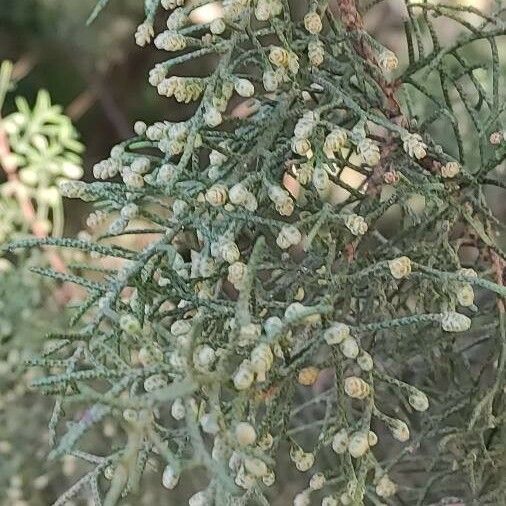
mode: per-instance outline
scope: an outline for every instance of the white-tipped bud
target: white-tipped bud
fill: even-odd
[[[171,325],[170,329],[171,333],[175,336],[182,336],[186,335],[190,333],[192,328],[192,325],[190,320],[175,320]]]
[[[220,428],[218,421],[218,417],[216,413],[206,413],[201,417],[200,422],[203,432],[213,435],[217,434],[219,432]]]

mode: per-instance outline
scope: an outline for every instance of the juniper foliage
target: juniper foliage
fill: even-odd
[[[40,396],[29,388],[30,381],[37,375],[35,369],[27,370],[25,362],[33,359],[34,353],[43,353],[45,333],[58,322],[63,325],[66,318],[56,295],[61,294],[56,284],[32,273],[51,264],[60,269],[63,261],[55,252],[41,252],[34,249],[16,256],[12,255],[0,259],[0,502],[7,506],[27,504],[25,500],[34,506],[48,503],[47,492],[50,472],[55,472],[59,463],[54,463],[50,468],[44,465],[47,449],[47,413],[51,408],[51,400]],[[14,65],[5,60],[0,66],[0,185],[0,243],[4,243],[15,239],[25,238],[32,233],[40,237],[50,234],[56,236],[62,233],[63,211],[62,199],[57,183],[69,177],[80,177],[82,171],[78,154],[82,149],[73,126],[58,106],[52,105],[48,92],[40,91],[33,107],[22,97],[17,97],[15,111],[8,113],[9,107],[4,105],[5,96],[16,89]],[[54,341],[48,345],[54,352]]]
[[[177,483],[205,469],[208,481],[202,490],[193,490],[189,505],[271,504],[276,496],[276,477],[289,459],[308,484],[300,486],[293,504],[426,504],[454,494],[470,504],[499,504],[505,502],[504,469],[506,331],[504,317],[504,253],[496,239],[501,226],[486,200],[487,186],[504,188],[502,164],[505,158],[503,76],[498,40],[505,34],[504,8],[498,3],[494,12],[436,2],[405,2],[406,61],[399,66],[398,57],[364,30],[364,16],[380,2],[258,0],[224,0],[222,17],[207,24],[191,24],[190,12],[210,1],[147,0],[145,20],[135,34],[138,45],[153,44],[169,56],[150,72],[149,80],[161,94],[195,106],[184,122],[168,118],[152,125],[136,122],[135,136],[112,149],[110,158],[94,166],[95,178],[114,182],[68,183],[64,189],[66,196],[96,203],[97,209],[87,222],[94,227],[106,216],[115,217],[106,234],[94,241],[48,239],[37,244],[75,248],[120,261],[120,267],[88,280],[84,269],[65,276],[47,270],[40,273],[77,282],[90,292],[65,343],[39,361],[49,372],[35,384],[44,393],[57,396],[51,423],[55,428],[84,405],[84,413],[60,432],[52,457],[86,448],[86,435],[111,419],[123,429],[106,457],[78,451],[94,468],[54,504],[64,504],[86,487],[96,503],[110,506],[138,491],[143,474],[157,468],[164,486],[177,495]],[[440,41],[436,20],[442,16],[461,26],[461,36],[447,45]],[[207,76],[181,76],[180,65],[212,59],[213,71]],[[119,246],[119,236],[147,236],[143,248]],[[153,32],[160,5],[168,11],[167,30]],[[37,241],[19,241],[11,249],[33,246]],[[107,3],[101,0],[93,17]]]

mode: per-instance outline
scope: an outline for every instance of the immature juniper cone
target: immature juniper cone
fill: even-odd
[[[36,385],[58,396],[52,426],[72,415],[72,405],[88,406],[57,444],[53,455],[75,452],[85,434],[114,419],[122,430],[105,458],[77,452],[95,468],[55,504],[63,504],[87,484],[99,504],[112,505],[138,490],[141,475],[157,473],[166,490],[167,504],[211,505],[288,504],[301,505],[426,504],[456,495],[471,504],[500,504],[505,500],[504,467],[504,369],[506,357],[502,276],[505,256],[496,242],[497,219],[487,205],[486,185],[504,186],[496,169],[505,158],[501,72],[496,38],[506,32],[500,14],[427,2],[404,4],[407,55],[399,58],[364,31],[366,11],[351,1],[223,0],[222,16],[200,26],[190,21],[191,9],[209,2],[160,1],[168,13],[167,30],[153,33],[158,1],[149,0],[146,19],[135,35],[138,45],[154,44],[166,59],[150,70],[149,81],[161,95],[196,105],[185,121],[136,122],[135,137],[111,149],[111,157],[95,166],[95,178],[116,182],[70,183],[63,188],[68,197],[98,202],[99,208],[87,221],[91,227],[113,215],[108,235],[147,234],[149,244],[139,250],[98,242],[74,240],[46,241],[124,260],[120,268],[93,280],[60,276],[82,284],[91,292],[75,318],[84,321],[75,334],[61,337],[59,349],[44,359],[50,373]],[[434,16],[444,16],[462,25],[462,37],[448,45],[439,42]],[[208,77],[181,76],[180,65],[191,61],[197,67],[204,58],[215,63]],[[190,478],[204,469],[207,482],[189,491]],[[246,114],[236,112],[243,98],[249,100]]]

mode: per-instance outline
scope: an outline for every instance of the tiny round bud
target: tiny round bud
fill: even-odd
[[[223,19],[221,18],[215,18],[211,23],[209,29],[210,27],[210,32],[215,35],[221,35],[226,29],[226,25]]]
[[[240,290],[244,282],[246,276],[247,270],[247,265],[241,262],[235,262],[229,266],[227,280],[238,290]]]
[[[398,66],[399,62],[397,56],[391,50],[386,50],[381,53],[378,59],[379,64],[384,70],[389,71],[395,70]]]
[[[218,250],[220,250],[220,254],[224,261],[230,264],[233,264],[239,260],[240,256],[240,252],[238,247],[236,243],[232,241],[225,241]]]
[[[182,399],[178,398],[176,399],[175,399],[171,407],[171,414],[173,418],[177,420],[181,420],[185,418],[186,412],[186,410],[183,402]]]
[[[443,329],[448,332],[463,332],[469,329],[471,325],[471,319],[464,315],[456,312],[451,311],[441,314],[441,325]]]
[[[234,385],[237,390],[245,390],[249,388],[252,384],[254,380],[254,372],[252,368],[249,360],[244,360],[236,371],[233,377],[233,381]]]
[[[342,454],[346,452],[348,446],[349,440],[348,434],[346,429],[342,429],[334,435],[332,442],[332,447],[333,451],[337,454]]]
[[[363,351],[357,359],[357,363],[362,370],[366,372],[370,372],[374,367],[374,363],[372,358],[370,354],[364,351]]]
[[[422,412],[427,410],[429,406],[429,401],[426,395],[422,392],[416,389],[413,389],[408,397],[408,401],[411,406],[417,411]]]
[[[236,425],[235,430],[235,436],[238,443],[242,446],[246,446],[253,445],[256,440],[256,432],[254,428],[250,423],[246,422],[241,422]]]
[[[443,178],[451,179],[458,175],[461,170],[461,166],[458,162],[454,161],[450,161],[445,164],[445,165],[441,167],[441,174]]]
[[[358,356],[359,352],[359,348],[356,340],[352,336],[346,337],[340,346],[341,351],[346,358],[354,359]]]
[[[190,497],[188,503],[189,506],[208,506],[209,502],[207,495],[205,491],[199,491]]]
[[[293,506],[310,506],[310,496],[308,492],[307,491],[303,491],[303,492],[297,494],[294,499],[293,504]]]
[[[355,458],[359,458],[363,456],[369,450],[368,433],[363,431],[358,431],[353,434],[350,438],[348,445],[348,453]]]
[[[405,442],[409,440],[410,436],[410,432],[408,427],[406,423],[401,420],[393,419],[388,422],[388,427],[393,437],[397,440],[401,442]]]
[[[276,71],[268,70],[263,73],[262,79],[264,88],[267,92],[275,92],[279,85],[278,75],[277,77]]]
[[[254,86],[249,80],[245,79],[237,79],[234,83],[234,88],[235,90],[238,94],[239,95],[243,97],[248,98],[253,96],[255,91]]]
[[[329,328],[325,330],[324,334],[324,338],[326,342],[330,345],[341,344],[346,338],[350,336],[350,330],[349,326],[343,323],[334,322]]]
[[[364,235],[368,229],[368,225],[363,217],[352,213],[348,215],[344,218],[344,223],[346,227],[350,230],[353,235],[358,236]]]
[[[259,448],[265,451],[270,449],[273,445],[274,440],[272,435],[270,433],[266,433],[258,440],[258,444]]]
[[[141,326],[138,320],[133,315],[129,314],[125,314],[120,317],[119,324],[120,327],[126,334],[133,335],[139,334],[141,330]]]
[[[304,368],[299,371],[298,376],[298,383],[302,385],[307,386],[313,385],[316,381],[319,375],[319,369],[313,366],[309,366]]]
[[[134,132],[138,135],[143,135],[146,133],[147,127],[146,123],[142,121],[136,121],[134,125]]]
[[[388,262],[389,269],[392,275],[396,279],[401,279],[407,276],[411,273],[411,262],[409,258],[405,256],[402,256],[389,261]]]
[[[200,421],[200,425],[201,425],[203,432],[214,435],[218,433],[220,429],[217,415],[214,413],[207,413],[202,416]]]
[[[167,465],[164,469],[162,476],[162,483],[163,487],[170,490],[174,489],[177,485],[179,481],[179,474],[171,465]]]
[[[505,139],[505,134],[501,131],[496,131],[491,134],[489,139],[491,144],[494,145],[498,145],[502,143]]]
[[[262,480],[265,485],[269,487],[273,485],[275,481],[275,473],[271,470],[269,470],[266,475],[262,477]]]
[[[268,469],[266,464],[260,458],[254,458],[248,457],[244,459],[244,464],[245,470],[255,478],[260,478],[268,473]]]
[[[370,447],[372,447],[376,445],[378,441],[378,438],[375,432],[371,431],[369,431],[368,434],[368,443]]]
[[[472,285],[468,283],[464,283],[459,285],[456,295],[457,295],[457,300],[459,304],[465,307],[468,307],[474,304],[474,291]]]
[[[291,225],[284,225],[278,235],[276,240],[276,244],[282,249],[286,249],[301,242],[302,236],[299,230],[295,226]]]
[[[213,107],[214,108],[210,108],[205,112],[204,117],[204,121],[206,125],[212,128],[219,126],[222,123],[223,119],[221,114],[219,110]]]
[[[322,21],[319,15],[315,12],[310,12],[305,15],[304,20],[304,25],[307,31],[312,34],[318,34],[323,29]]]
[[[355,376],[352,376],[345,379],[344,389],[347,395],[353,398],[360,399],[364,399],[370,394],[371,390],[370,386],[366,382],[360,378]]]
[[[205,196],[206,200],[210,205],[215,206],[220,206],[224,205],[227,199],[227,189],[224,185],[217,184],[207,189]]]
[[[376,494],[380,497],[384,498],[388,498],[394,495],[397,491],[397,487],[394,482],[392,482],[388,475],[384,474],[379,480],[376,486]]]
[[[318,490],[322,489],[325,484],[326,480],[324,474],[320,472],[315,474],[311,477],[309,484],[311,490]]]

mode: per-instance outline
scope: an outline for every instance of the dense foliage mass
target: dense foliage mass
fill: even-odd
[[[282,492],[282,505],[427,504],[454,495],[472,504],[500,504],[505,501],[504,470],[506,328],[504,320],[504,254],[497,242],[498,222],[486,200],[486,186],[502,187],[500,166],[505,156],[501,70],[497,40],[505,31],[500,4],[495,13],[431,2],[405,2],[406,63],[399,67],[398,57],[365,31],[366,5],[360,10],[354,0],[289,2],[285,0],[223,0],[222,15],[207,24],[191,24],[191,11],[209,1],[147,0],[145,20],[134,35],[139,46],[152,43],[170,56],[152,69],[148,78],[159,94],[195,105],[184,122],[169,118],[151,125],[135,123],[135,137],[112,148],[110,157],[93,167],[97,183],[69,182],[62,189],[67,196],[97,203],[87,223],[93,229],[113,215],[108,231],[95,240],[47,239],[18,241],[11,248],[53,244],[90,252],[90,264],[71,274],[45,270],[43,274],[82,285],[90,294],[73,319],[77,329],[53,338],[54,349],[35,361],[49,372],[34,383],[43,392],[57,396],[50,424],[58,439],[51,456],[69,453],[91,464],[91,470],[54,504],[63,504],[83,490],[99,504],[110,506],[138,491],[144,474],[157,473],[170,499],[191,505],[275,504],[277,475],[291,476],[299,490]],[[439,16],[461,25],[462,35],[448,46],[440,41],[437,26]],[[106,456],[95,449],[89,434],[106,425],[116,427]],[[166,29],[154,30],[159,4],[167,11]],[[200,61],[213,64],[210,75],[197,75]],[[136,242],[119,242],[119,236],[136,236]],[[193,68],[196,75],[182,75],[182,68]]]

